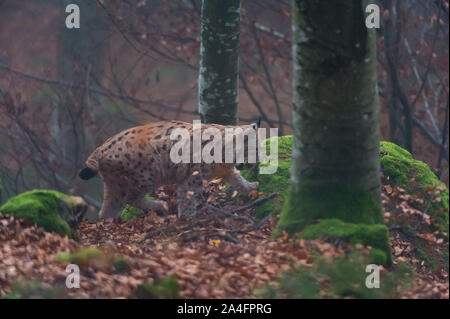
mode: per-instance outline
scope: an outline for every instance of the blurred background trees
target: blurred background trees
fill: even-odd
[[[101,187],[92,183],[82,183],[75,177],[84,160],[94,147],[119,130],[141,123],[167,119],[191,120],[198,117],[198,75],[201,29],[201,0],[168,1],[164,0],[112,1],[80,1],[82,32],[71,33],[63,28],[65,1],[30,0],[25,3],[12,0],[0,0],[0,173],[3,183],[3,198],[34,188],[49,188],[82,195],[93,207],[99,207]],[[377,32],[378,83],[380,95],[380,129],[382,139],[393,141],[411,150],[415,157],[429,163],[448,184],[448,109],[449,105],[448,78],[448,0],[379,0],[382,14],[381,27]],[[292,134],[291,118],[292,106],[291,16],[290,0],[243,0],[241,8],[239,67],[239,123],[255,122],[260,116],[264,127],[278,127],[280,134]]]

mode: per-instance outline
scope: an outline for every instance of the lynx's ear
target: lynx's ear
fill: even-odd
[[[256,129],[260,128],[260,118],[257,123],[252,123],[251,125],[254,130],[258,130]]]
[[[256,130],[260,128],[261,122],[261,118],[259,118],[257,122],[258,123],[253,123],[251,124],[252,128]]]

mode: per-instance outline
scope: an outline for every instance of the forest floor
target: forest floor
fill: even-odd
[[[174,214],[159,216],[154,213],[142,214],[128,221],[117,220],[83,221],[78,228],[75,240],[45,231],[22,220],[0,215],[0,298],[15,289],[18,297],[99,298],[130,298],[147,297],[142,291],[142,285],[173,274],[180,287],[179,296],[183,298],[253,298],[258,288],[275,281],[285,270],[302,265],[312,265],[315,254],[330,259],[345,255],[351,245],[322,240],[294,240],[285,234],[277,238],[270,237],[278,217],[267,219],[261,224],[252,224],[251,216],[254,206],[236,214],[231,213],[238,205],[225,194],[223,185],[217,181],[212,181],[205,190],[208,206],[193,219],[177,218]],[[390,241],[395,265],[405,262],[414,269],[415,275],[412,284],[405,290],[398,291],[394,298],[449,298],[448,260],[438,260],[437,264],[418,259],[414,252],[420,240],[426,242],[421,247],[427,253],[448,252],[448,243],[440,238],[436,232],[429,232],[430,217],[414,207],[419,198],[404,193],[403,189],[394,189],[385,184],[383,195],[385,217],[391,230]],[[66,268],[69,259],[60,257],[78,251],[83,247],[94,247],[99,249],[84,250],[85,255],[69,261],[80,265],[80,289],[54,289],[54,287],[64,287],[67,275]],[[414,236],[405,235],[403,226],[405,218],[416,226]],[[157,195],[160,199],[169,200],[174,197],[170,189],[161,189]]]

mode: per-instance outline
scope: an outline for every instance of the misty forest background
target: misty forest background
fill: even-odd
[[[0,0],[0,174],[3,185],[1,201],[32,188],[49,188],[72,194],[80,194],[96,210],[100,209],[102,188],[98,179],[91,183],[83,183],[77,177],[77,173],[92,150],[112,135],[123,129],[152,121],[177,119],[188,121],[198,118],[198,76],[201,0],[169,1],[110,1],[103,7],[94,1],[86,1],[81,8],[81,30],[72,33],[63,25],[66,15],[62,9],[71,1],[28,1],[26,7],[14,0]],[[377,30],[377,64],[380,101],[380,123],[381,139],[394,142],[411,151],[414,157],[427,163],[448,186],[448,112],[449,104],[448,81],[448,7],[448,1],[410,0],[406,1],[384,0],[378,2],[382,9],[381,28]],[[261,117],[263,127],[278,127],[280,135],[291,134],[292,91],[291,20],[290,1],[261,0],[242,2],[239,59],[239,123],[252,123]]]
[[[449,171],[448,121],[449,103],[448,72],[449,0],[380,0],[381,29],[366,29],[364,8],[371,1],[273,0],[138,0],[134,1],[48,0],[20,1],[0,0],[0,297],[5,298],[331,298],[448,298],[448,195]],[[243,168],[241,174],[260,183],[247,197],[231,192],[221,178],[203,182],[202,200],[193,218],[146,211],[128,205],[116,220],[96,219],[104,191],[99,177],[83,183],[77,175],[90,153],[106,139],[124,129],[154,121],[201,119],[206,123],[247,124],[262,120],[262,128],[278,128],[279,162],[277,173],[268,176]],[[72,2],[81,5],[81,28],[70,30],[65,27],[65,7]],[[365,268],[369,264],[381,265],[382,289],[368,289]],[[66,265],[75,264],[81,267],[80,289],[68,289]],[[150,195],[176,206],[176,190],[168,184]],[[87,219],[81,219],[88,208]]]

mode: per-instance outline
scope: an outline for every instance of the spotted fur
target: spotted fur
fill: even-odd
[[[258,183],[250,183],[243,178],[236,169],[234,163],[226,164],[184,163],[174,164],[170,158],[170,149],[178,141],[171,141],[170,136],[173,129],[180,128],[185,128],[190,132],[192,150],[192,137],[193,127],[192,123],[178,121],[158,122],[132,128],[125,130],[110,138],[101,146],[94,150],[85,163],[87,168],[80,172],[80,178],[89,179],[98,172],[104,182],[104,197],[102,207],[99,214],[100,218],[119,217],[126,204],[145,210],[152,210],[167,211],[167,202],[147,199],[144,195],[153,193],[161,186],[172,184],[177,184],[178,213],[191,216],[195,213],[198,203],[196,199],[201,193],[203,179],[222,178],[227,181],[236,189],[245,194],[258,187]],[[202,130],[211,127],[217,127],[224,135],[224,129],[231,126],[224,126],[213,124],[202,124]],[[241,129],[255,128],[247,124]],[[209,141],[202,141],[203,145]]]

